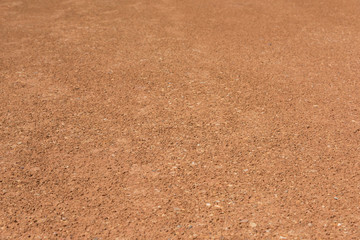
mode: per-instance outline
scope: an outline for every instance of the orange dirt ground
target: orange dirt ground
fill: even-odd
[[[273,0],[66,0],[0,0],[0,93],[1,239],[282,239],[360,239],[360,0]]]

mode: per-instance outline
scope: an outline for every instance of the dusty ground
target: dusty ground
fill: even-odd
[[[293,0],[178,0],[66,0],[0,0],[0,93],[1,239],[212,239],[360,239],[360,2],[356,0]]]

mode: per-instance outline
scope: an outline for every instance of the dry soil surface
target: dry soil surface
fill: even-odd
[[[0,146],[1,188],[0,227],[1,239],[306,239],[360,239],[360,0],[273,0],[0,0]]]

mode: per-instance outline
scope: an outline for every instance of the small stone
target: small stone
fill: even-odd
[[[206,203],[206,206],[209,207],[211,206],[211,203]]]
[[[249,226],[250,224],[250,227],[254,228],[258,225],[256,223],[252,222],[250,222]]]
[[[40,168],[38,167],[34,167],[29,170],[32,172],[36,172],[40,170]]]

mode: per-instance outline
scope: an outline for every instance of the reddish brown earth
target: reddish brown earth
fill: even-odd
[[[119,0],[1,0],[0,5],[0,93],[1,239],[307,239],[360,239],[360,2],[356,0],[293,0],[185,0],[181,1]]]

